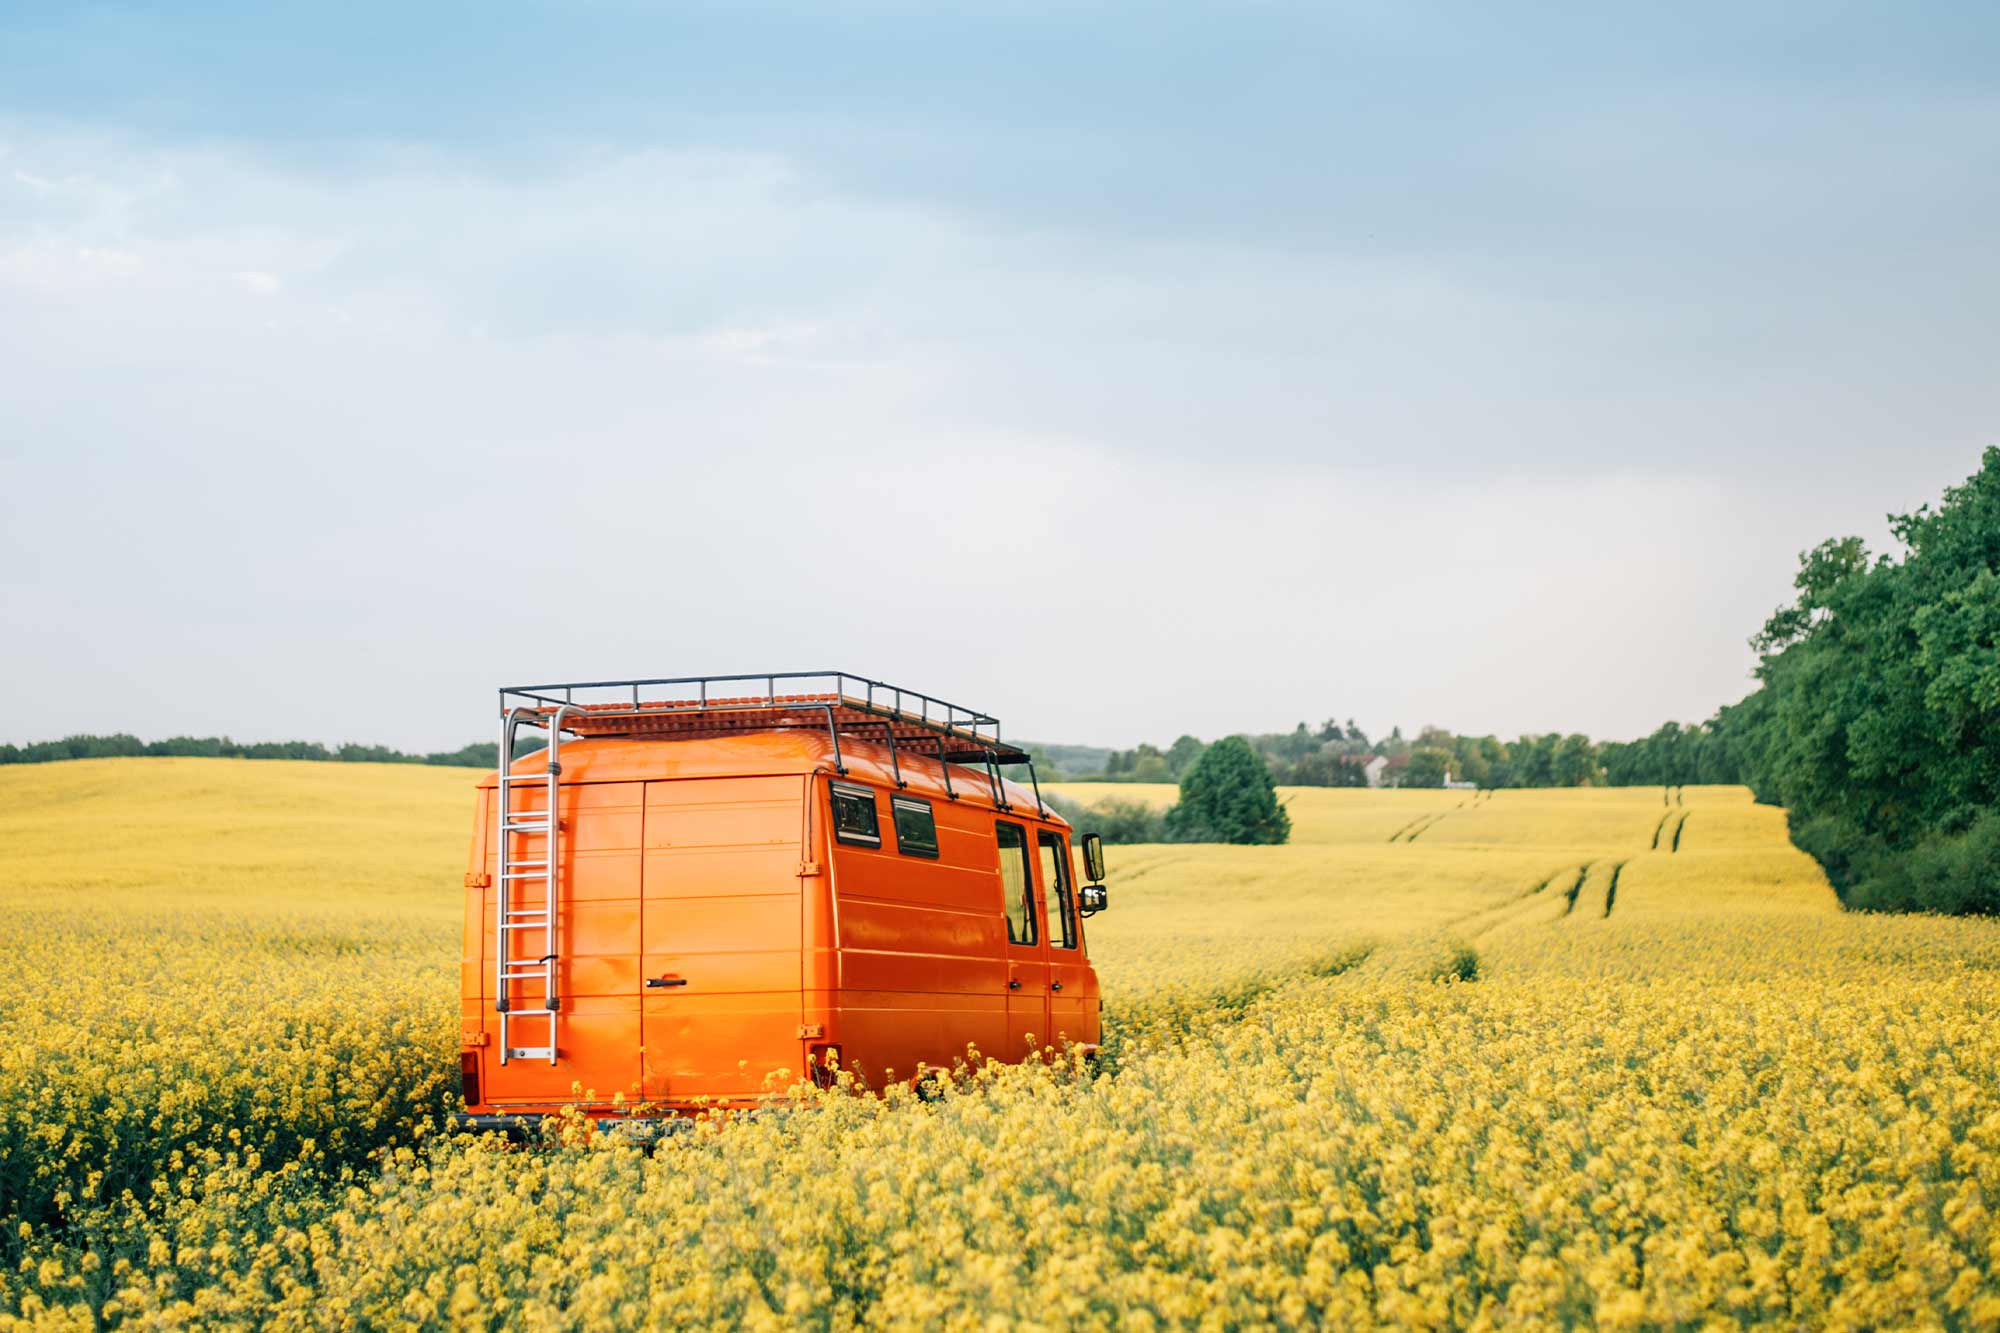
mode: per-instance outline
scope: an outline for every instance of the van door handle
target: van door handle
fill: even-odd
[[[1010,979],[1008,985],[1010,989],[1019,989],[1022,983],[1017,979]]]
[[[686,978],[676,977],[648,978],[645,985],[649,988],[672,987],[684,986],[688,984]]]
[[[1059,991],[1063,989],[1061,981],[1056,981],[1051,983],[1051,991]]]

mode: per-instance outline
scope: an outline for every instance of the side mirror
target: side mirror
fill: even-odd
[[[1094,884],[1103,880],[1105,875],[1102,837],[1093,831],[1085,834],[1082,840],[1082,849],[1086,871],[1086,878]]]
[[[1085,885],[1081,890],[1081,911],[1083,916],[1088,917],[1108,909],[1108,891],[1104,885]]]

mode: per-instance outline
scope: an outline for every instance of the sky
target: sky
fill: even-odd
[[[450,748],[491,733],[495,686],[554,680],[837,667],[997,712],[1010,736],[1112,746],[1352,717],[1364,727],[1627,737],[1708,714],[1753,688],[1748,637],[1788,594],[1799,551],[1835,534],[1887,545],[1885,516],[1937,499],[2000,435],[2000,10],[1978,4],[1187,5],[89,4],[12,0],[0,8],[0,637],[1,741],[113,730]]]

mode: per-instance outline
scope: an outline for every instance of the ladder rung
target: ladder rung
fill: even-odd
[[[499,877],[503,881],[511,882],[518,881],[537,881],[546,882],[548,878],[548,871],[518,873],[503,871]]]
[[[516,869],[526,866],[547,866],[548,862],[546,858],[510,861],[505,863],[505,869]]]
[[[498,928],[503,931],[520,930],[547,930],[546,920],[538,922],[510,922],[502,923]]]
[[[555,1053],[548,1047],[525,1048],[509,1047],[506,1052],[510,1059],[551,1059]]]
[[[523,829],[536,829],[547,830],[548,822],[545,818],[523,822],[511,822],[503,824],[503,828],[508,831]]]
[[[546,920],[549,912],[545,909],[513,909],[506,912],[499,918],[504,921],[514,921],[534,917]]]

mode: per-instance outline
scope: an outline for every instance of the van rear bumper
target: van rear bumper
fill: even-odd
[[[513,1138],[531,1138],[537,1136],[544,1117],[542,1113],[488,1114],[461,1113],[453,1117],[453,1129],[463,1132],[479,1133],[498,1132]]]
[[[544,1122],[555,1117],[541,1112],[514,1112],[495,1114],[460,1113],[453,1118],[453,1128],[459,1132],[480,1133],[500,1133],[517,1141],[535,1141],[541,1139]],[[589,1118],[599,1133],[614,1134],[639,1142],[651,1142],[692,1129],[692,1120],[675,1116],[650,1117],[597,1116]]]

